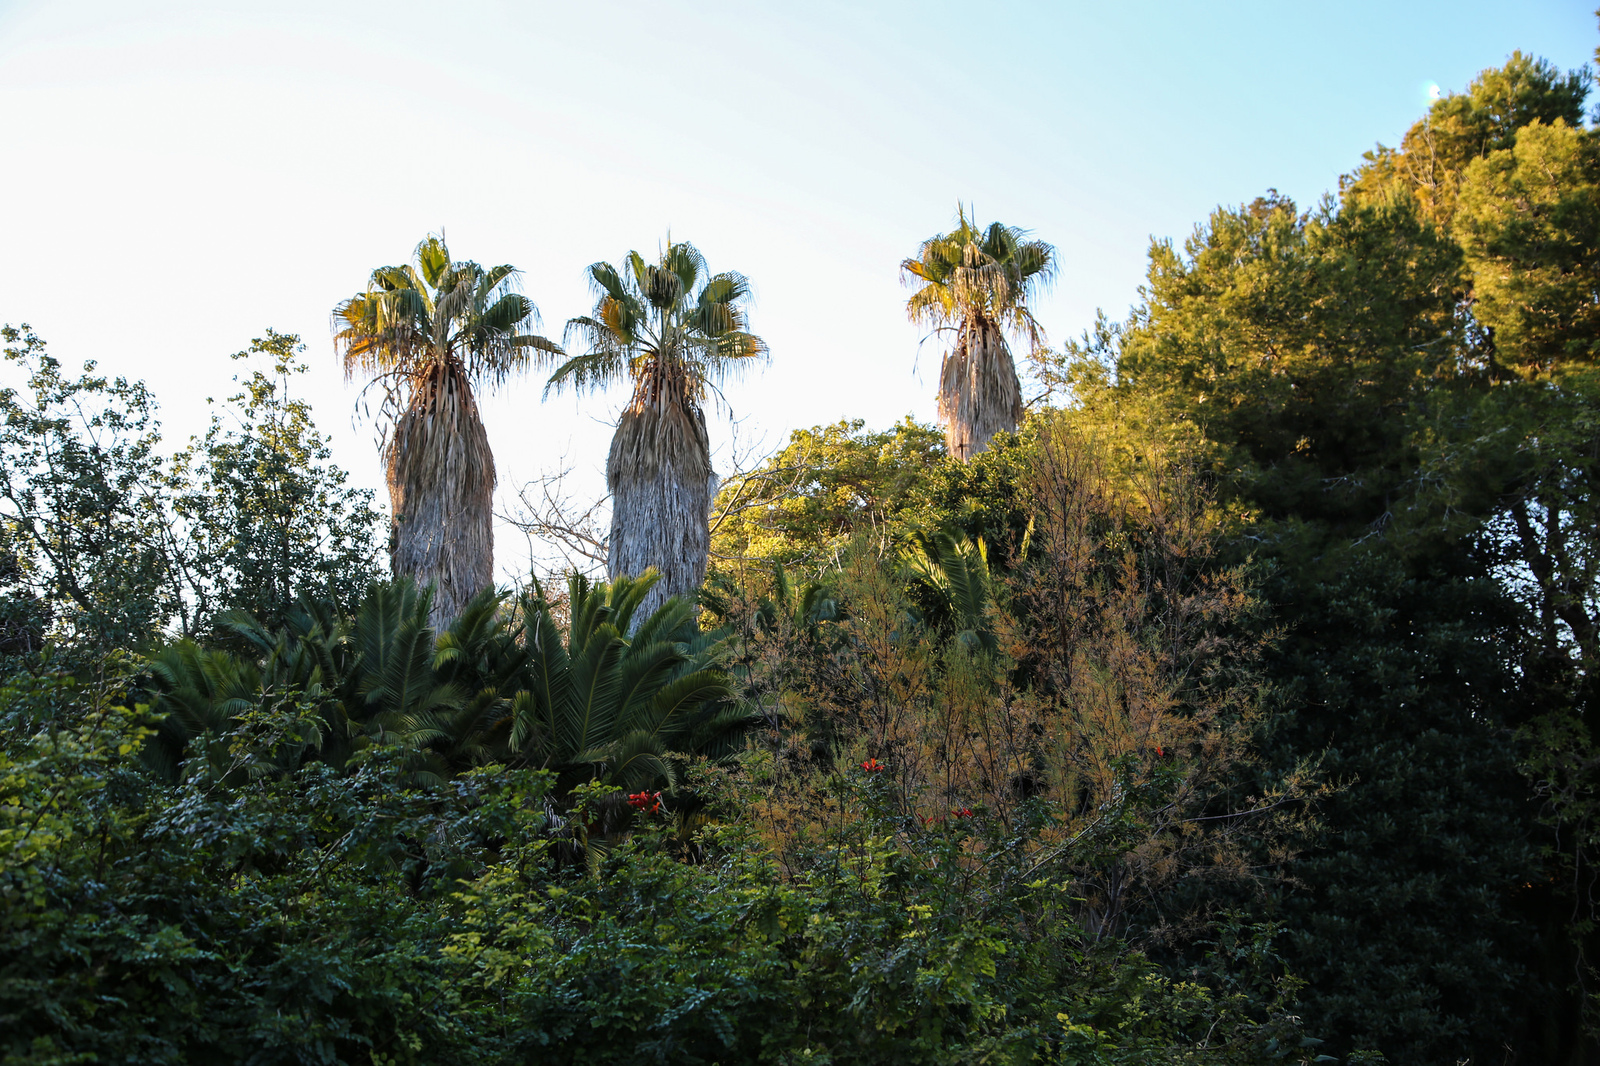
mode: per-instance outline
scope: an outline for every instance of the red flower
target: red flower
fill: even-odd
[[[627,796],[627,804],[645,813],[655,813],[662,810],[661,795],[659,791],[654,793],[643,791]]]
[[[874,758],[870,758],[861,764],[862,769],[870,773],[875,773],[883,771],[887,769],[887,767]]]
[[[974,813],[970,807],[964,807],[952,812],[953,816],[960,818],[970,818],[974,817]]]

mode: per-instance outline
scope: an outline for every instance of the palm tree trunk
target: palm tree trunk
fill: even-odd
[[[956,347],[943,359],[937,406],[939,419],[945,426],[948,453],[963,462],[985,449],[996,432],[1016,430],[1023,413],[1020,385],[1015,366],[997,324],[982,318],[962,323]]]
[[[430,623],[437,632],[450,625],[473,596],[492,583],[493,542],[492,525],[492,496],[496,482],[493,455],[466,382],[447,379],[438,390],[418,399],[399,419],[386,454],[387,479],[391,505],[391,562],[394,575],[411,577],[420,586],[434,586]]]
[[[608,577],[635,576],[654,566],[662,576],[633,616],[642,621],[669,596],[693,597],[704,580],[709,552],[709,513],[716,486],[709,455],[709,441],[702,412],[677,403],[635,404],[623,412],[608,458],[607,479],[612,496],[612,521],[608,560]]]

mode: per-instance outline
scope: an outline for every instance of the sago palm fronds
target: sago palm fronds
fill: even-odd
[[[405,762],[418,783],[437,781],[449,772],[458,716],[468,699],[462,685],[435,669],[435,636],[428,622],[431,601],[426,591],[403,579],[374,585],[352,614],[342,615],[329,604],[303,596],[276,633],[243,611],[222,618],[224,628],[254,651],[254,660],[181,642],[162,651],[149,666],[157,695],[153,710],[164,715],[162,757],[174,767],[188,742],[209,733],[219,736],[238,732],[245,716],[271,705],[296,715],[295,732],[302,740],[281,745],[280,769],[288,770],[308,756],[341,768],[360,750],[377,744],[405,749]]]
[[[995,582],[990,569],[986,544],[982,538],[974,539],[941,529],[931,534],[919,533],[903,555],[903,563],[912,577],[934,591],[942,601],[958,640],[971,650],[994,654],[999,647],[991,613],[995,603]]]
[[[381,747],[406,768],[411,782],[424,787],[469,768],[503,761],[553,769],[561,793],[595,779],[637,788],[673,786],[680,755],[724,756],[739,747],[750,718],[731,698],[731,681],[718,660],[721,634],[699,632],[692,605],[674,597],[646,615],[641,609],[658,578],[652,573],[608,585],[572,578],[564,625],[538,585],[511,603],[493,588],[472,599],[450,629],[436,638],[429,623],[429,592],[404,579],[376,584],[350,613],[304,597],[275,633],[244,613],[230,616],[224,624],[252,652],[244,657],[180,641],[150,663],[153,710],[166,718],[160,743],[152,747],[153,766],[173,778],[191,742],[209,737],[200,753],[223,770],[240,729],[274,705],[293,715],[297,740],[278,745],[266,770],[286,773],[312,758],[344,770],[364,752]]]
[[[724,754],[741,738],[749,716],[732,704],[729,677],[713,660],[716,638],[696,631],[691,604],[674,597],[644,616],[640,612],[658,578],[649,573],[640,579],[620,578],[609,586],[574,575],[569,582],[569,621],[564,633],[552,616],[549,602],[537,585],[521,602],[531,685],[517,696],[506,729],[506,744],[518,762],[557,770],[562,791],[592,779],[637,788],[676,782],[675,753]]]
[[[154,707],[162,717],[155,742],[142,750],[146,763],[168,780],[177,778],[179,763],[188,745],[203,740],[205,754],[215,771],[226,766],[226,744],[222,737],[235,718],[255,706],[263,689],[260,667],[220,649],[208,649],[184,638],[160,650],[146,667],[159,694]]]
[[[912,322],[955,332],[955,343],[941,363],[938,409],[950,454],[963,461],[984,450],[995,432],[1014,430],[1022,418],[1021,388],[1005,337],[1007,331],[1025,337],[1034,348],[1043,343],[1043,333],[1028,306],[1035,293],[1052,282],[1055,270],[1054,248],[1043,241],[1027,240],[1027,231],[994,223],[982,229],[969,219],[964,208],[958,208],[958,228],[925,241],[916,257],[901,262],[902,281],[920,286],[906,303]]]
[[[538,320],[535,306],[514,289],[518,271],[507,265],[486,268],[472,261],[452,261],[442,237],[429,236],[417,246],[412,263],[375,269],[365,291],[342,302],[334,311],[335,339],[348,378],[368,376],[383,388],[385,413],[391,422],[383,447],[392,516],[391,557],[393,573],[436,587],[431,622],[441,631],[476,593],[492,584],[491,500],[496,478],[493,460],[473,390],[498,387],[512,374],[525,368],[534,352],[561,355],[559,345],[526,330]]]
[[[551,376],[546,390],[599,388],[619,381],[631,384],[633,393],[620,419],[608,457],[607,478],[613,509],[607,573],[613,579],[640,575],[653,566],[662,577],[642,605],[646,614],[671,595],[691,597],[704,578],[709,549],[708,516],[716,487],[703,407],[721,380],[767,357],[766,343],[748,331],[744,307],[750,291],[746,278],[736,273],[710,274],[703,257],[691,244],[669,242],[656,264],[631,251],[620,269],[603,261],[588,268],[596,305],[591,315],[568,321],[566,336],[580,340],[587,351],[562,363]]]

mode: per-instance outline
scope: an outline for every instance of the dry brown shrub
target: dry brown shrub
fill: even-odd
[[[780,627],[745,641],[746,666],[768,724],[752,760],[752,813],[781,859],[853,812],[841,806],[827,779],[871,759],[884,765],[907,836],[930,830],[968,807],[1009,833],[1027,821],[1038,835],[1038,874],[1073,883],[1087,928],[1105,936],[1125,929],[1131,909],[1161,902],[1183,878],[1250,880],[1287,857],[1281,843],[1315,791],[1306,774],[1252,790],[1251,740],[1259,724],[1258,656],[1271,640],[1245,567],[1220,565],[1216,555],[1220,518],[1194,462],[1179,450],[1118,451],[1060,416],[1041,427],[1020,489],[1033,518],[1029,542],[1015,547],[1008,572],[997,578],[989,618],[1000,649],[993,653],[919,624],[892,561],[858,543],[833,577],[846,617],[808,636]]]

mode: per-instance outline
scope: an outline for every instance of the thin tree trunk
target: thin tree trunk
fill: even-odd
[[[623,412],[608,458],[607,479],[612,496],[612,521],[607,568],[612,581],[622,576],[636,576],[653,566],[662,576],[633,617],[639,622],[671,595],[693,598],[704,579],[709,551],[709,513],[716,486],[702,412],[676,403],[635,404]]]
[[[937,405],[940,422],[945,426],[948,453],[963,462],[985,449],[996,432],[1016,430],[1022,416],[1021,388],[1013,361],[997,325],[983,318],[962,323],[956,347],[943,359]]]
[[[385,458],[392,517],[390,548],[393,574],[412,578],[418,585],[435,587],[429,622],[439,632],[453,622],[470,599],[493,582],[492,496],[495,485],[495,461],[467,383],[447,377],[439,386],[406,411],[397,423]]]

